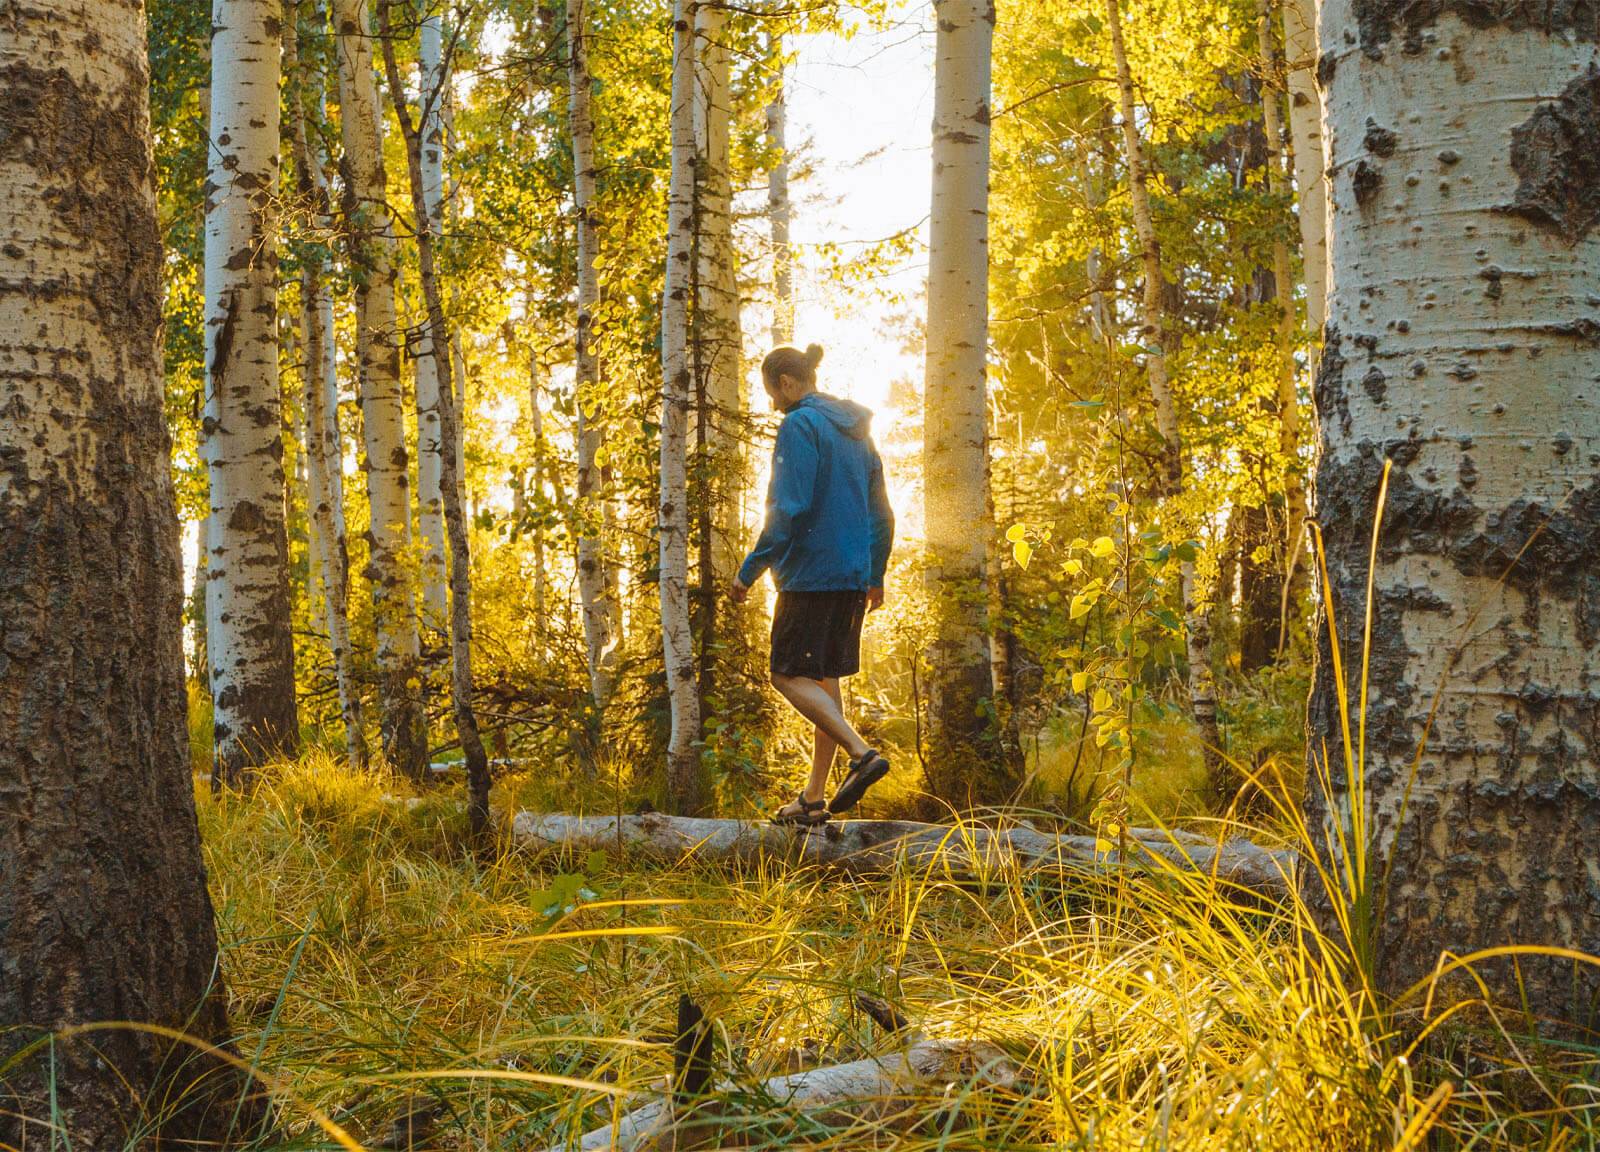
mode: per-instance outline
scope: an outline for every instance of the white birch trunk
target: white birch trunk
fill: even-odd
[[[1298,325],[1288,244],[1281,236],[1274,240],[1272,258],[1274,301],[1278,311],[1276,331],[1277,358],[1276,367],[1280,454],[1283,459],[1286,515],[1286,549],[1282,611],[1280,615],[1280,653],[1287,638],[1287,614],[1298,564],[1307,511],[1305,490],[1300,473],[1300,418],[1296,382],[1295,348]],[[1284,73],[1283,61],[1276,50],[1274,0],[1257,0],[1260,77],[1268,186],[1275,198],[1288,198],[1290,187],[1286,162],[1281,79]]]
[[[936,41],[923,462],[925,475],[939,480],[925,485],[925,520],[939,637],[933,652],[931,782],[938,797],[957,806],[1006,801],[1019,783],[1014,767],[996,754],[998,742],[983,719],[981,703],[991,695],[986,603],[986,552],[990,537],[987,443],[988,202],[991,50],[995,12],[989,0],[936,0]]]
[[[1600,398],[1596,382],[1600,192],[1593,175],[1600,121],[1600,49],[1587,8],[1487,9],[1464,21],[1454,10],[1324,0],[1321,32],[1331,211],[1329,316],[1317,391],[1323,448],[1317,481],[1317,516],[1325,536],[1330,605],[1337,614],[1358,771],[1347,771],[1331,646],[1324,639],[1311,709],[1311,748],[1328,749],[1330,794],[1311,776],[1306,808],[1313,827],[1354,820],[1364,855],[1330,859],[1386,886],[1375,931],[1351,943],[1383,993],[1428,977],[1441,954],[1512,943],[1600,951],[1594,844],[1600,825]],[[1519,1014],[1524,1003],[1550,1030],[1590,1028],[1600,982],[1592,965],[1529,956],[1477,966],[1492,993]],[[1393,462],[1374,567],[1369,574],[1370,541],[1384,459]],[[1368,576],[1373,616],[1370,665],[1359,662]],[[1337,930],[1325,897],[1311,890],[1329,930]],[[1439,998],[1477,990],[1454,982]]]
[[[421,619],[424,626],[442,634],[448,630],[446,547],[442,490],[443,461],[440,452],[439,411],[441,370],[425,320],[417,339],[414,374],[417,427],[418,517]],[[437,10],[425,15],[419,25],[419,99],[421,131],[423,193],[428,211],[426,225],[436,240],[443,231],[444,157],[443,106],[447,77],[443,56],[443,23]],[[403,93],[391,93],[392,99],[404,99]]]
[[[692,280],[693,212],[695,150],[693,100],[696,0],[674,0],[670,136],[671,163],[668,202],[666,271],[662,317],[663,390],[660,441],[660,492],[658,512],[660,618],[670,715],[667,773],[671,804],[681,814],[696,814],[706,802],[696,743],[701,732],[688,587],[688,502],[687,463],[689,411],[693,396],[688,344],[688,311]]]
[[[768,215],[773,264],[773,313],[771,340],[775,347],[791,343],[794,338],[794,305],[791,238],[792,209],[789,191],[789,154],[787,144],[787,119],[782,36],[774,36],[769,46],[769,56],[774,62],[778,73],[776,92],[765,113],[767,147],[773,159],[768,174]]]
[[[533,570],[534,635],[536,659],[541,662],[547,657],[547,573],[543,516],[546,505],[545,474],[547,466],[547,451],[542,411],[541,382],[537,350],[529,345],[529,396],[530,408],[531,466],[522,483],[535,494],[535,513],[539,519],[530,533]]]
[[[718,589],[731,579],[739,562],[743,535],[742,510],[747,473],[740,432],[745,414],[742,333],[737,250],[734,242],[730,144],[731,110],[731,55],[727,12],[720,6],[707,4],[697,7],[698,66],[694,108],[699,194],[699,265],[697,279],[696,332],[700,342],[698,366],[705,375],[707,450],[709,456],[713,579]],[[704,606],[708,616],[715,606]]]
[[[1146,368],[1159,433],[1163,440],[1162,481],[1167,496],[1180,496],[1184,486],[1184,451],[1167,361],[1169,334],[1163,296],[1164,277],[1160,244],[1155,231],[1149,197],[1149,174],[1135,108],[1134,86],[1122,33],[1120,0],[1106,0],[1107,22],[1114,60],[1131,211],[1140,248],[1143,277],[1140,316]],[[1231,793],[1230,782],[1224,778],[1211,663],[1211,618],[1199,595],[1194,562],[1180,562],[1180,586],[1185,627],[1189,693],[1192,714],[1198,729],[1206,771],[1215,792]]]
[[[574,172],[574,204],[576,220],[577,299],[575,400],[577,452],[577,579],[590,684],[596,708],[602,710],[610,692],[612,658],[616,642],[612,629],[614,614],[608,595],[607,565],[603,544],[602,476],[596,457],[602,443],[599,365],[594,343],[593,317],[599,302],[599,284],[596,269],[598,246],[594,128],[590,107],[592,82],[588,64],[586,0],[567,0],[569,113]]]
[[[301,324],[305,349],[302,394],[309,516],[317,545],[313,556],[317,567],[311,582],[318,586],[334,666],[349,763],[357,770],[366,766],[368,756],[362,727],[359,691],[355,676],[348,617],[349,566],[342,493],[343,450],[338,420],[338,391],[333,296],[328,280],[330,269],[325,250],[313,240],[300,255]],[[324,115],[324,81],[320,74],[312,77],[300,57],[294,9],[284,13],[285,70],[294,72],[289,101],[298,192],[320,232],[331,235],[334,225],[324,157],[307,122],[320,128]]]
[[[1321,98],[1314,78],[1317,59],[1316,0],[1282,0],[1289,109],[1288,113],[1297,199],[1308,329],[1314,342],[1320,341],[1325,320],[1328,267],[1326,186],[1324,172],[1327,162],[1323,145]]]
[[[276,306],[280,34],[278,0],[215,0],[212,10],[211,144],[206,195],[205,262],[206,405],[205,446],[210,486],[207,577],[207,632],[215,734],[215,778],[238,783],[259,762],[294,752],[298,743],[285,524]]]
[[[365,0],[334,0],[341,111],[340,120],[346,167],[345,209],[356,289],[356,331],[367,486],[370,510],[368,575],[374,596],[384,752],[393,768],[410,778],[423,779],[427,770],[426,738],[421,701],[418,623],[411,563],[410,497],[400,364],[400,343],[395,298],[394,236],[386,200],[386,178],[381,149],[381,122]]]

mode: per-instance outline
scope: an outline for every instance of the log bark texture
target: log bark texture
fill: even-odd
[[[513,835],[520,843],[591,850],[623,847],[675,859],[697,857],[746,861],[773,858],[828,867],[854,874],[880,873],[898,866],[933,868],[952,875],[971,876],[1010,866],[1034,869],[1061,869],[1087,876],[1104,874],[1119,867],[1215,874],[1222,881],[1274,897],[1287,893],[1295,861],[1292,851],[1264,848],[1242,839],[1218,843],[1190,833],[1135,829],[1123,854],[1088,836],[1050,834],[1023,826],[995,829],[974,825],[948,826],[909,821],[833,821],[810,833],[770,823],[646,814],[618,817],[520,812],[512,820]]]

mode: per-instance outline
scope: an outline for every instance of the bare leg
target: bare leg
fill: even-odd
[[[805,795],[808,800],[819,800],[823,798],[828,773],[836,747],[841,747],[854,759],[867,751],[869,746],[845,719],[842,709],[842,700],[837,679],[819,681],[808,678],[773,674],[772,684],[798,712],[815,726],[813,765]]]

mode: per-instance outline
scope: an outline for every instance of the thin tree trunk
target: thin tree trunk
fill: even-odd
[[[467,520],[463,507],[452,356],[439,356],[439,454],[442,464],[441,492],[449,549],[449,584],[452,705],[457,734],[464,755],[469,793],[469,822],[474,837],[482,838],[488,829],[490,780],[487,757],[473,709],[471,565]],[[384,64],[392,100],[404,139],[419,257],[419,271],[433,348],[450,349],[451,345],[435,261],[435,220],[430,213],[422,158],[426,145],[418,124],[413,122],[396,60],[390,13],[392,0],[380,0],[379,16]],[[425,107],[430,96],[425,84],[420,95]]]
[[[1345,823],[1352,851],[1318,845],[1346,891],[1371,897],[1349,947],[1382,996],[1429,978],[1441,956],[1512,943],[1600,952],[1592,862],[1600,817],[1600,582],[1600,393],[1595,390],[1594,272],[1600,257],[1593,164],[1600,125],[1600,50],[1587,9],[1420,9],[1403,17],[1343,0],[1324,0],[1321,29],[1330,168],[1332,271],[1328,322],[1317,391],[1322,439],[1316,514],[1324,535],[1328,601],[1339,631],[1343,681],[1323,635],[1310,714],[1312,764],[1305,806],[1311,829]],[[1590,1032],[1600,979],[1592,965],[1533,954],[1475,965],[1492,995],[1537,1030]],[[1341,933],[1332,903],[1308,871],[1304,886],[1327,931]],[[1480,993],[1467,979],[1448,979],[1433,1004]],[[1385,459],[1393,463],[1376,548],[1371,541]],[[1370,659],[1363,659],[1364,611],[1372,611]]]
[[[247,782],[256,765],[281,755],[293,755],[298,743],[286,536],[276,318],[276,210],[279,156],[279,8],[276,0],[216,0],[213,9],[211,123],[205,240],[206,450],[210,488],[210,521],[207,582],[207,628],[214,721],[214,779],[237,786]]]
[[[0,196],[0,524],[0,613],[5,637],[0,669],[0,1061],[4,1082],[0,1146],[122,1148],[133,1130],[161,1147],[246,1144],[249,1124],[229,1125],[243,1079],[214,1055],[152,1031],[173,1030],[232,1055],[211,902],[207,894],[187,747],[179,535],[166,432],[160,337],[162,266],[148,110],[147,30],[142,6],[94,0],[10,7],[0,27],[0,120],[7,138]],[[71,1029],[110,1020],[122,1026],[73,1035]],[[247,25],[230,9],[230,38]]]
[[[590,108],[592,84],[587,55],[587,0],[567,0],[568,63],[570,128],[573,155],[577,261],[576,379],[577,499],[577,582],[581,606],[587,668],[596,709],[603,709],[610,692],[615,641],[612,631],[614,612],[608,598],[607,565],[603,543],[602,476],[596,457],[603,441],[599,411],[599,364],[594,345],[593,320],[600,299],[596,263],[598,247],[594,129]]]
[[[448,630],[447,563],[442,488],[443,462],[440,449],[439,412],[441,381],[452,367],[441,363],[426,320],[416,342],[414,376],[417,419],[419,556],[422,624],[440,634]],[[419,97],[423,193],[429,227],[436,238],[443,233],[444,139],[442,108],[447,81],[443,57],[443,20],[436,10],[430,10],[421,20],[418,33],[420,85]]]
[[[364,463],[370,511],[368,576],[374,596],[384,753],[395,770],[417,781],[427,774],[427,742],[421,696],[420,648],[411,562],[410,499],[395,296],[394,237],[385,197],[386,179],[381,148],[381,120],[372,61],[365,0],[333,0],[339,62],[340,118],[345,157],[345,216],[356,297],[356,331],[365,450]]]
[[[774,34],[769,40],[768,53],[777,71],[776,92],[765,113],[767,147],[773,159],[768,174],[768,216],[773,257],[774,304],[771,337],[774,346],[789,344],[794,338],[794,302],[790,232],[792,213],[789,191],[789,154],[787,144],[787,120],[782,37]]]
[[[1316,0],[1281,0],[1287,75],[1289,129],[1298,205],[1298,224],[1301,237],[1303,276],[1306,292],[1307,325],[1314,343],[1320,340],[1325,320],[1328,273],[1326,180],[1323,172],[1327,164],[1322,136],[1322,106],[1315,78],[1317,58]]]
[[[540,374],[536,350],[530,344],[529,365],[530,429],[532,444],[532,462],[527,481],[535,495],[534,513],[537,517],[532,534],[532,546],[534,573],[534,608],[537,652],[541,662],[546,656],[548,577],[545,553],[544,511],[548,497],[545,488],[548,452],[543,422]]]
[[[1146,370],[1155,410],[1157,429],[1163,442],[1161,487],[1169,498],[1181,495],[1184,485],[1184,452],[1173,392],[1168,374],[1167,351],[1170,341],[1163,292],[1165,282],[1160,245],[1154,226],[1149,197],[1149,175],[1135,111],[1134,87],[1123,38],[1119,0],[1105,0],[1115,66],[1131,209],[1141,253],[1143,284],[1141,304],[1141,333],[1144,345]],[[1199,731],[1204,765],[1214,793],[1230,791],[1224,772],[1211,667],[1211,621],[1199,597],[1194,561],[1181,561],[1180,584],[1185,625],[1189,692],[1192,714]]]
[[[1280,235],[1273,240],[1273,299],[1279,313],[1276,331],[1276,364],[1279,447],[1283,470],[1286,529],[1279,645],[1288,638],[1280,633],[1287,625],[1287,610],[1303,550],[1302,541],[1307,515],[1307,498],[1300,470],[1300,417],[1296,383],[1295,352],[1298,328],[1289,250],[1286,239]],[[1274,0],[1257,0],[1260,78],[1268,187],[1275,199],[1287,200],[1291,190],[1285,164],[1285,141],[1280,80],[1285,71],[1275,43]]]
[[[931,782],[939,798],[959,806],[1007,801],[1019,782],[1018,766],[1005,756],[982,706],[992,695],[986,601],[986,557],[991,533],[987,447],[988,200],[991,48],[995,13],[989,0],[936,0],[937,24],[926,360],[924,473],[941,481],[925,486],[925,517],[938,635],[932,654],[932,749],[929,759]]]
[[[349,564],[343,512],[342,483],[343,453],[337,417],[338,392],[332,292],[328,283],[329,261],[320,241],[312,241],[300,254],[301,324],[304,342],[303,400],[310,515],[319,544],[314,582],[320,585],[346,740],[347,756],[352,767],[364,768],[368,760],[350,640],[348,612]],[[285,68],[293,80],[289,100],[298,192],[321,233],[330,234],[333,226],[331,198],[320,148],[313,146],[307,120],[321,124],[324,99],[322,76],[309,79],[298,53],[297,13],[293,5],[284,15]],[[318,32],[325,28],[325,13],[316,8]]]
[[[670,804],[679,815],[695,815],[706,805],[705,787],[696,744],[700,734],[700,713],[688,588],[688,485],[687,480],[688,418],[693,395],[688,346],[688,316],[693,275],[694,189],[695,180],[694,99],[695,18],[698,0],[675,0],[670,121],[671,164],[668,199],[667,246],[661,338],[663,375],[658,512],[660,618],[670,715],[667,774]]]

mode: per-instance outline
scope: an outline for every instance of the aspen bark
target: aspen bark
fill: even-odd
[[[599,364],[594,344],[593,317],[600,298],[596,264],[598,237],[594,127],[590,108],[592,81],[587,60],[587,0],[567,0],[569,102],[576,224],[577,293],[575,402],[577,451],[577,579],[590,683],[596,709],[603,709],[610,692],[613,654],[616,646],[603,543],[602,474],[596,457],[602,443]]]
[[[423,779],[427,771],[427,745],[421,696],[420,650],[413,575],[409,558],[411,543],[408,455],[405,442],[398,325],[395,300],[394,235],[385,197],[387,183],[381,148],[381,118],[373,68],[365,0],[334,0],[345,173],[345,222],[356,291],[356,333],[365,454],[363,462],[370,508],[368,577],[374,597],[384,752],[392,768],[413,779]]]
[[[1593,846],[1600,829],[1600,398],[1595,382],[1600,196],[1593,174],[1600,123],[1600,46],[1589,10],[1425,8],[1324,0],[1321,29],[1331,205],[1329,318],[1317,389],[1322,445],[1316,489],[1357,765],[1346,765],[1331,644],[1323,637],[1310,713],[1314,761],[1305,806],[1313,829],[1351,820],[1365,857],[1327,855],[1371,888],[1380,907],[1370,934],[1351,943],[1384,994],[1428,978],[1441,954],[1512,943],[1600,951],[1600,908],[1594,900]],[[1591,965],[1530,956],[1476,967],[1504,1005],[1530,1004],[1540,1030],[1590,1029],[1600,981]],[[1393,464],[1371,571],[1371,539],[1384,460]],[[1368,579],[1373,617],[1369,664],[1360,661]],[[1336,932],[1329,899],[1307,879],[1307,893]],[[1435,999],[1477,990],[1463,980]]]
[[[1134,88],[1122,31],[1120,0],[1106,0],[1107,24],[1114,58],[1131,212],[1140,249],[1143,282],[1140,309],[1140,331],[1158,432],[1162,440],[1161,484],[1167,496],[1180,495],[1184,485],[1184,451],[1167,359],[1170,338],[1163,294],[1165,282],[1160,244],[1154,227],[1149,194],[1149,172],[1136,116]],[[1215,793],[1232,792],[1224,772],[1211,667],[1211,621],[1198,591],[1194,561],[1180,561],[1180,577],[1191,710],[1198,729],[1206,772]]]
[[[298,742],[284,501],[276,305],[280,44],[278,0],[215,0],[212,10],[211,142],[207,183],[204,274],[207,387],[204,422],[209,484],[207,591],[207,634],[214,721],[214,779],[236,785],[245,782],[255,766],[280,755],[294,755]]]
[[[442,366],[426,319],[417,338],[414,365],[415,400],[417,415],[417,485],[421,617],[423,625],[441,634],[448,631],[446,536],[441,485],[444,468],[440,447],[439,414],[441,379],[452,366]],[[443,56],[443,18],[435,10],[424,15],[418,28],[419,108],[423,194],[427,209],[426,226],[436,241],[443,233],[444,147],[443,107],[448,75]],[[392,100],[404,97],[391,93]]]
[[[368,757],[362,725],[359,691],[355,678],[348,620],[349,565],[342,492],[343,448],[338,419],[338,389],[333,304],[327,253],[319,241],[312,241],[300,254],[301,326],[305,348],[302,393],[310,515],[318,543],[313,585],[319,585],[334,666],[349,763],[356,768],[365,767]],[[323,123],[324,82],[320,74],[310,78],[299,55],[296,5],[284,13],[284,66],[293,79],[288,106],[292,120],[291,132],[297,176],[297,192],[322,235],[332,234],[332,205],[323,156],[308,126]],[[317,8],[318,25],[325,25],[326,15]]]
[[[448,355],[437,357],[440,371],[438,405],[443,513],[449,545],[449,622],[452,711],[464,757],[469,793],[469,822],[474,837],[481,838],[488,832],[490,779],[488,761],[473,708],[471,562],[467,519],[463,507],[456,399],[452,378],[453,358]],[[382,49],[388,83],[404,140],[428,329],[434,349],[451,349],[434,251],[435,232],[429,216],[426,176],[422,161],[426,146],[420,125],[412,120],[397,63],[390,14],[392,0],[379,0]],[[421,98],[425,107],[428,99],[425,89]]]
[[[543,517],[546,503],[545,476],[547,465],[547,447],[543,422],[540,373],[537,351],[530,344],[529,355],[529,390],[532,461],[524,482],[535,494],[535,514],[537,518],[532,534],[534,621],[537,658],[542,661],[546,656],[548,580],[545,553],[545,531]]]
[[[1272,252],[1273,300],[1278,312],[1276,331],[1276,373],[1280,455],[1282,459],[1286,521],[1284,581],[1278,650],[1286,640],[1288,605],[1294,597],[1295,575],[1303,550],[1301,545],[1307,514],[1307,499],[1300,472],[1300,418],[1296,382],[1295,346],[1298,326],[1288,243],[1281,235],[1274,239]],[[1288,200],[1290,186],[1285,164],[1285,144],[1280,77],[1284,75],[1283,59],[1276,50],[1274,0],[1257,0],[1260,81],[1268,186],[1275,199]]]
[[[707,801],[699,757],[700,714],[688,589],[688,497],[687,468],[689,411],[693,396],[688,343],[688,314],[693,273],[694,187],[695,180],[694,97],[695,18],[698,0],[674,0],[667,246],[661,337],[663,377],[658,518],[660,618],[670,715],[667,774],[671,805],[680,815],[698,814]]]
[[[1288,113],[1302,252],[1303,277],[1306,293],[1307,326],[1314,342],[1320,341],[1325,320],[1328,270],[1326,185],[1324,174],[1326,159],[1323,145],[1321,97],[1314,79],[1317,57],[1316,0],[1281,0],[1289,102]]]
[[[986,556],[991,534],[987,446],[988,208],[991,49],[995,12],[991,0],[936,0],[937,22],[925,391],[924,474],[938,480],[925,485],[925,521],[939,637],[932,653],[932,746],[928,774],[938,797],[957,806],[1008,801],[1019,782],[1018,766],[1002,755],[995,727],[985,719],[985,702],[992,698],[986,591]]]
[[[148,110],[146,23],[142,6],[93,0],[9,8],[0,34],[0,323],[0,613],[5,639],[0,664],[0,986],[1,1146],[122,1148],[131,1130],[163,1148],[224,1143],[241,1082],[227,1065],[136,1026],[176,1029],[231,1054],[212,905],[207,895],[187,744],[179,536],[163,407],[160,244]],[[73,1026],[108,1021],[130,1025],[71,1036]],[[248,1125],[239,1124],[234,1142],[247,1143]]]
[[[792,219],[792,209],[789,192],[789,154],[787,144],[787,107],[784,72],[783,44],[781,36],[773,36],[769,44],[769,55],[777,71],[776,92],[765,113],[767,147],[773,159],[768,174],[768,218],[773,258],[773,313],[771,340],[774,347],[792,343],[794,319],[793,265],[790,235]]]

